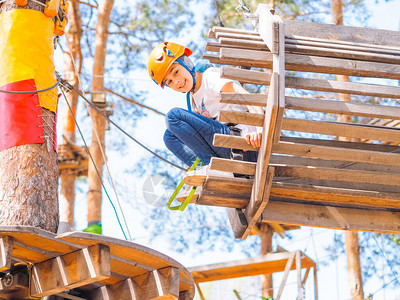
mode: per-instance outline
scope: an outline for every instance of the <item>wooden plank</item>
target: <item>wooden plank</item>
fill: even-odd
[[[285,43],[285,50],[287,53],[298,54],[303,54],[317,56],[329,57],[345,59],[349,59],[374,62],[378,62],[396,64],[400,64],[400,55],[396,55],[379,53],[368,52],[335,48],[333,49],[322,46],[315,46],[296,44],[291,44]]]
[[[318,112],[338,114],[348,115],[369,117],[376,118],[387,118],[400,120],[400,107],[393,106],[379,105],[361,104],[349,102],[324,100],[309,98],[302,98],[286,96],[286,108],[289,109],[309,111]]]
[[[400,66],[386,63],[371,62],[356,60],[348,60],[336,58],[323,57],[308,55],[290,54],[288,53],[285,60],[286,64],[286,70],[320,73],[335,74],[366,77],[374,77],[394,79],[400,79]],[[228,55],[224,54],[224,58],[227,59]],[[226,49],[228,50],[235,51],[235,49]]]
[[[254,41],[262,41],[262,38],[258,35],[253,35],[237,33],[225,32],[216,32],[215,35],[216,39],[224,38],[228,38],[241,39],[245,41],[247,40]]]
[[[350,94],[379,97],[394,98],[400,98],[400,87],[396,86],[390,86],[374,84],[370,84],[350,82],[344,82],[333,80],[328,80],[308,78],[294,77],[290,76],[286,76],[285,83],[287,88],[292,88],[319,91]]]
[[[286,118],[283,120],[282,129],[284,130],[304,132],[314,133],[328,135],[344,137],[367,139],[374,140],[395,142],[400,143],[400,130],[395,128],[371,126],[347,123],[325,122],[324,122]],[[251,125],[259,126],[261,123],[258,124],[253,120]],[[247,118],[242,118],[241,121],[247,121]]]
[[[266,4],[259,4],[256,11],[256,15],[258,16],[258,26],[257,30],[260,36],[268,47],[272,53],[279,53],[279,48],[278,44],[279,38],[279,17],[274,16],[271,12],[270,6]]]
[[[381,209],[395,209],[400,210],[400,197],[399,193],[378,192],[371,190],[362,190],[355,188],[346,188],[332,187],[317,185],[297,184],[286,181],[278,182],[273,182],[270,194],[273,197],[278,198],[302,200],[322,205],[338,205],[351,207],[360,206]]]
[[[213,144],[214,146],[230,148],[247,150],[251,150],[255,151],[258,150],[251,145],[247,144],[245,138],[238,136],[234,136],[219,134],[215,134],[214,137]]]
[[[233,231],[234,237],[238,239],[242,237],[248,225],[246,218],[242,210],[243,209],[235,208],[226,208],[227,216]]]
[[[34,265],[32,269],[32,274],[31,295],[34,297],[44,297],[102,280],[110,276],[110,256],[109,247],[100,244],[94,245],[88,248],[69,253]]]
[[[286,59],[285,58],[285,26],[282,20],[277,16],[277,21],[279,25],[278,46],[279,52],[273,55],[273,72],[278,73],[278,81],[279,79],[278,88],[278,103],[279,103],[278,107],[277,118],[275,127],[274,132],[273,142],[275,143],[279,141],[281,130],[282,122],[284,114],[285,106],[285,67],[286,69],[285,63]]]
[[[283,252],[279,253],[270,253],[257,257],[240,260],[194,267],[189,268],[196,283],[208,282],[227,279],[240,278],[248,276],[255,276],[265,274],[270,274],[278,272],[283,272],[291,253],[287,252]],[[315,267],[315,263],[313,260],[302,253],[301,258],[303,268]],[[293,266],[289,269],[295,270],[295,266]]]
[[[258,32],[244,29],[231,28],[227,27],[214,26],[213,28],[212,26],[211,32],[213,33],[213,37],[208,36],[210,37],[208,38],[216,38],[215,35],[216,33],[221,32],[231,33],[245,35],[252,35],[259,36]]]
[[[355,149],[367,150],[371,151],[390,152],[394,153],[400,151],[400,147],[391,145],[376,144],[356,142],[342,141],[333,140],[319,139],[304,138],[292,137],[282,137],[281,140],[283,141],[299,143],[318,145],[332,147],[337,147]]]
[[[239,48],[231,45],[221,45],[220,43],[216,42],[207,42],[205,46],[204,51],[217,52],[219,52],[222,47],[229,48]],[[253,48],[247,48],[250,49],[255,49]]]
[[[365,163],[374,164],[378,164],[400,166],[400,154],[396,153],[387,153],[375,152],[363,150],[343,149],[335,147],[318,146],[316,145],[300,144],[288,142],[281,142],[274,145],[272,150],[274,153],[298,156],[334,160],[340,160],[344,161]]]
[[[375,209],[344,208],[340,207],[305,204],[276,200],[271,198],[266,208],[262,214],[262,222],[277,222],[285,224],[292,224],[304,226],[322,227],[326,228],[365,231],[392,233],[400,233],[400,212],[394,212]]]
[[[284,277],[283,278],[279,289],[277,294],[276,299],[279,300],[283,291],[284,286],[286,282],[288,275],[289,272],[292,267],[296,252],[292,252],[291,254],[290,252],[290,256],[288,259],[287,263],[285,267],[284,273]]]
[[[146,274],[124,280],[114,285],[104,286],[91,291],[89,294],[90,299],[106,300],[133,299],[137,300],[158,299],[162,300],[173,299],[177,299],[179,296],[179,269],[171,267],[167,267],[159,270],[155,270]]]
[[[336,74],[352,76],[371,77],[377,77],[393,79],[400,79],[400,66],[392,64],[354,60],[347,60],[336,58],[323,57],[308,55],[291,54],[289,53],[285,55],[285,66],[286,70],[321,73]],[[221,64],[240,65],[263,68],[271,68],[273,58],[271,53],[267,52],[252,50],[247,50],[228,48],[221,48],[219,58]]]
[[[340,42],[346,42],[356,45],[360,43],[371,45],[387,46],[400,48],[400,32],[395,31],[348,26],[328,24],[324,24],[312,22],[285,20],[286,30],[287,36],[299,36],[308,37],[331,40],[340,40]]]
[[[226,111],[222,110],[220,112],[218,120],[221,122],[233,123],[240,124],[250,125],[255,126],[262,127],[264,122],[264,118],[265,118],[264,114],[250,113],[244,112]]]
[[[264,68],[272,68],[273,53],[265,51],[249,50],[229,48],[221,48],[219,53],[219,57],[221,61],[230,62],[226,64],[235,65]]]
[[[386,185],[395,186],[400,186],[400,174],[392,174],[376,172],[371,172],[355,170],[349,170],[325,168],[314,168],[295,166],[290,166],[274,165],[275,169],[275,177],[287,177],[304,178],[325,180],[334,181],[341,181],[362,183]]]
[[[303,45],[319,47],[333,49],[330,51],[339,50],[349,50],[362,52],[367,53],[378,53],[389,55],[400,55],[400,48],[392,48],[381,45],[375,45],[359,43],[351,43],[343,41],[335,40],[320,39],[307,37],[295,36],[286,36],[285,43],[287,45]]]
[[[263,93],[251,94],[252,93],[247,94],[237,93],[221,93],[221,98],[220,102],[223,103],[236,104],[241,105],[245,105],[258,106],[265,107],[266,103],[267,95]]]
[[[250,201],[244,212],[247,220],[248,221],[248,225],[245,231],[241,237],[241,239],[246,239],[258,221],[267,204],[269,200],[270,191],[271,191],[272,180],[274,176],[274,167],[268,167],[266,182],[264,188],[263,198],[261,202]]]
[[[1,237],[0,238],[0,272],[7,270],[11,267],[12,256],[13,244],[13,238],[9,236],[3,236]]]
[[[256,212],[258,207],[263,203],[266,198],[264,194],[266,191],[265,187],[268,179],[268,167],[272,149],[272,143],[274,135],[274,132],[278,110],[278,74],[273,72],[272,76],[270,88],[268,95],[267,105],[265,113],[263,128],[263,133],[261,145],[258,158],[256,171],[250,201],[246,209],[246,217],[253,217]]]
[[[250,70],[248,70],[236,68],[224,66],[221,66],[221,78],[226,78],[240,81],[241,82],[256,84],[261,85],[269,85],[271,80],[271,74],[269,74],[265,72]]]
[[[252,162],[242,161],[235,161],[230,159],[226,159],[214,157],[212,157],[211,160],[210,164],[210,168],[211,170],[215,170],[234,173],[249,175],[254,175],[255,173],[256,168],[257,164]]]
[[[236,48],[251,49],[258,50],[262,50],[269,51],[269,49],[267,45],[262,41],[253,40],[249,40],[237,39],[236,37],[232,38],[224,37],[220,37],[218,41],[223,46],[233,46]]]

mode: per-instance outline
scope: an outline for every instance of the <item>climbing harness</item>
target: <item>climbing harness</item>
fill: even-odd
[[[196,190],[196,187],[194,186],[191,187],[189,194],[183,203],[179,205],[170,207],[172,206],[171,205],[174,200],[182,188],[184,184],[184,183],[183,179],[178,185],[177,187],[169,199],[168,203],[167,204],[168,209],[173,210],[177,210],[184,211],[187,206],[188,205]],[[200,162],[200,158],[197,158],[193,164],[189,169],[188,171],[193,171],[195,168]],[[203,163],[200,164],[203,165]]]

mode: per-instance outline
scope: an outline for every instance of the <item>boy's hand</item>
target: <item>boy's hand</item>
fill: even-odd
[[[255,148],[259,148],[261,146],[262,134],[261,132],[255,132],[251,133],[248,133],[245,138],[247,143],[251,145]]]

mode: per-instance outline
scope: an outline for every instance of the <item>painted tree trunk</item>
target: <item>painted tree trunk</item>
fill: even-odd
[[[272,228],[267,224],[261,224],[260,228],[261,248],[260,255],[264,255],[269,253],[272,252],[272,237],[274,232]],[[264,275],[261,275],[261,279],[262,297],[267,298],[271,297],[272,299],[273,297],[273,281],[272,274],[268,274]]]
[[[359,247],[358,233],[353,231],[345,231],[346,241],[346,251],[348,263],[348,279],[350,287],[351,295],[352,299],[364,299],[363,287],[362,278]],[[333,23],[336,25],[343,25],[343,9],[342,0],[332,0],[332,5]],[[351,116],[340,115],[337,120],[340,122],[352,122]],[[349,102],[351,101],[351,95],[347,94],[339,94],[339,100]],[[348,76],[341,75],[337,75],[337,81],[350,81]],[[340,140],[347,140],[345,139],[339,139]]]
[[[92,124],[92,142],[90,149],[95,165],[89,160],[88,177],[89,184],[88,201],[88,222],[101,222],[101,217],[102,187],[100,178],[102,178],[104,160],[102,152],[105,153],[105,136],[106,120],[98,113],[93,109],[91,110]],[[99,13],[98,22],[96,26],[94,65],[93,70],[92,92],[104,92],[104,84],[103,77],[105,70],[105,65],[106,49],[108,34],[109,18],[114,2],[113,0],[104,0],[99,8]]]
[[[82,63],[81,44],[80,42],[82,34],[79,4],[78,0],[71,0],[71,6],[69,10],[69,23],[66,37],[68,45],[64,60],[64,70],[65,78],[79,91],[79,83],[77,75],[80,73]],[[74,217],[75,187],[76,173],[73,169],[69,169],[64,172],[60,173],[61,184],[60,195],[60,221],[68,222],[72,229],[74,226]],[[76,135],[75,130],[76,128],[74,119],[68,107],[63,114],[63,143],[75,144],[76,140]],[[76,112],[78,100],[78,93],[67,93],[66,97],[73,112],[76,116]],[[76,67],[75,63],[79,63]]]
[[[0,225],[28,225],[55,232],[58,226],[58,177],[57,154],[54,148],[54,143],[55,113],[43,107],[41,109],[41,116],[36,116],[42,118],[43,124],[44,144],[28,144],[6,148],[0,152]],[[14,62],[11,57],[7,64],[4,56],[0,61],[0,70],[7,72],[14,72]],[[18,8],[13,1],[4,2],[0,9],[0,17],[10,11]],[[35,3],[29,1],[24,8],[42,11],[43,7]],[[44,97],[48,97],[49,102],[57,100],[57,93],[52,92],[43,92]],[[7,27],[10,31],[18,20],[14,22],[7,22]],[[48,28],[52,33],[54,26]],[[44,88],[39,86],[36,81],[37,89]],[[2,18],[0,22],[4,22],[6,18]],[[48,22],[50,27],[52,22]]]

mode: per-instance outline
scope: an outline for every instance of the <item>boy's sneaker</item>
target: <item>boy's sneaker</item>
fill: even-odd
[[[92,224],[87,227],[87,228],[83,230],[83,232],[92,233],[101,235],[102,233],[102,225],[100,224]]]

